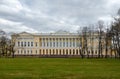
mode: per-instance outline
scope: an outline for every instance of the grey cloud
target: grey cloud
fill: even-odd
[[[14,22],[18,22],[21,24],[16,24],[16,27],[25,26],[18,29],[19,28],[14,28],[14,26],[6,25],[5,27],[3,24],[2,28],[0,25],[0,29],[4,29],[12,28],[16,29],[16,31],[23,31],[24,27],[28,28],[24,30],[26,30],[27,31],[29,27],[32,31],[39,32],[49,32],[56,31],[61,29],[73,32],[76,32],[79,26],[95,23],[101,18],[108,21],[108,20],[111,14],[112,15],[116,13],[112,11],[114,10],[118,11],[117,10],[119,7],[119,3],[117,2],[116,4],[116,2],[112,4],[113,3],[108,3],[113,0],[109,0],[72,0],[33,0],[15,0],[17,1],[16,4],[12,5],[9,4],[13,4],[13,3],[9,2],[11,1],[6,0],[6,3],[1,0],[0,3],[1,5],[8,6],[5,10],[0,8],[0,17],[1,19],[5,19]],[[20,5],[17,7],[15,5],[19,5],[18,4]],[[116,0],[114,1],[118,1],[120,0]],[[9,5],[7,5],[8,3]],[[18,10],[16,9],[18,8]],[[6,30],[8,31],[10,30]],[[109,17],[106,17],[107,16]]]

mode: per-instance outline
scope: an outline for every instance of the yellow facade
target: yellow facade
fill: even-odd
[[[45,33],[47,34],[43,33],[35,34],[24,32],[17,34],[16,42],[15,44],[15,48],[14,48],[16,52],[15,51],[15,55],[25,55],[30,56],[28,55],[44,56],[80,56],[80,54],[79,50],[83,50],[82,49],[84,43],[83,39],[84,40],[82,36],[81,37],[77,34],[73,33]],[[92,45],[93,49],[94,52],[93,55],[97,55],[99,53],[95,52],[98,51],[98,38],[96,34],[94,37],[94,41],[92,41],[89,39],[89,35],[87,39],[88,39],[87,44],[88,42],[88,50],[90,50]],[[105,55],[105,50],[103,50],[103,55]],[[91,51],[90,53],[89,51],[89,55],[92,55]],[[86,51],[84,54],[85,55],[87,55]],[[80,46],[81,44],[81,48]],[[109,53],[108,55],[110,55]]]

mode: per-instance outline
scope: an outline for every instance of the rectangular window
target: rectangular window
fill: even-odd
[[[31,48],[33,46],[33,42],[31,42]]]
[[[52,47],[52,42],[50,42],[50,47]]]
[[[45,47],[45,41],[43,46]]]
[[[23,42],[21,42],[21,46],[23,47]]]
[[[65,42],[63,42],[63,47],[65,47]]]
[[[75,47],[75,41],[73,41],[73,47]]]
[[[26,50],[24,50],[24,54],[26,54]]]
[[[53,47],[55,47],[55,42],[53,42]]]
[[[58,47],[58,41],[56,46]]]
[[[20,42],[18,42],[18,46],[20,46]]]
[[[47,47],[49,47],[49,43],[47,41]]]
[[[19,55],[19,51],[18,49],[18,53]]]
[[[24,46],[26,47],[26,42],[24,42]]]
[[[37,55],[37,51],[36,49],[36,53]]]
[[[66,43],[66,47],[68,47],[68,40]]]
[[[29,48],[30,44],[28,41],[28,46]]]
[[[22,51],[21,49],[21,53],[22,55]]]
[[[36,48],[37,46],[37,41],[36,43]]]

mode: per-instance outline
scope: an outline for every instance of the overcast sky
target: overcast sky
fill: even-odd
[[[59,30],[66,30],[72,32],[76,32],[77,29],[82,26],[96,23],[99,20],[104,20],[106,24],[107,23],[111,21],[111,17],[115,15],[120,7],[120,0],[0,0],[0,29],[1,29],[7,32],[21,32],[25,31],[30,32],[53,32]]]

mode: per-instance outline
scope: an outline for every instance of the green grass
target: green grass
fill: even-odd
[[[0,58],[0,79],[120,79],[120,60],[118,59],[88,59],[70,58],[13,58],[15,59],[9,58]]]

